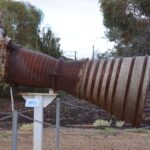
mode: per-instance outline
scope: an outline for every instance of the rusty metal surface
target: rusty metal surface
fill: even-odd
[[[83,69],[86,62],[86,60],[80,61],[74,61],[68,62],[61,59],[56,59],[44,54],[27,50],[21,48],[16,46],[10,42],[8,45],[8,49],[10,50],[7,61],[6,66],[6,71],[5,78],[8,83],[14,85],[22,85],[36,87],[47,88],[52,88],[55,90],[63,90],[72,94],[76,96],[78,96],[80,83],[80,74],[82,74],[82,67]]]
[[[108,60],[92,61],[87,62],[83,76],[83,79],[81,85],[80,94],[80,98],[86,99],[92,102],[101,107],[108,112],[114,115],[118,118],[134,125],[139,125],[142,119],[142,117],[147,89],[149,82],[150,60],[149,56],[144,57],[122,58],[112,59]]]
[[[73,95],[78,97],[89,101],[101,107],[108,112],[114,115],[118,118],[134,125],[138,126],[142,120],[144,107],[148,84],[149,84],[150,58],[149,56],[142,57],[124,58],[120,58],[105,60],[92,60],[70,61],[68,62],[61,59],[56,59],[41,53],[30,51],[14,45],[11,41],[7,46],[9,53],[7,57],[7,61],[5,67],[5,79],[9,84],[16,85],[20,85],[36,87],[47,88],[52,88],[55,90],[63,90]]]

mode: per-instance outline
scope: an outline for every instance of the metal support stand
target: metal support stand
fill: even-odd
[[[33,150],[42,150],[43,148],[43,143],[42,145],[43,140],[42,142],[43,136],[43,107],[42,96],[35,96],[35,99],[39,100],[39,105],[40,103],[39,107],[34,107],[34,123],[33,136],[34,134],[33,143]]]
[[[42,150],[43,148],[43,139],[42,141],[43,137],[43,111],[44,107],[47,107],[52,101],[53,100],[56,98],[57,94],[50,92],[52,93],[21,93],[20,96],[21,94],[26,101],[26,107],[30,107],[34,108],[34,123],[33,140],[33,150]]]
[[[12,113],[12,131],[13,129],[12,138],[12,150],[17,150],[17,136],[18,122],[18,113],[15,109]]]
[[[56,150],[60,150],[60,98],[57,98],[56,101]]]

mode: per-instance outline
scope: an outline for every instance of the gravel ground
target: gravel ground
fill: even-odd
[[[61,138],[60,149],[63,150],[115,150],[150,150],[150,131],[145,130],[143,131],[138,130],[133,132],[130,131],[109,129],[102,130],[98,129],[83,129],[75,128],[71,129],[67,128],[62,128],[61,131]],[[18,150],[32,150],[32,129],[22,129],[24,130],[19,130],[18,143]],[[54,150],[55,148],[55,132],[53,129],[47,128],[48,129],[44,129],[44,150]],[[11,131],[0,131],[0,150],[11,150]]]

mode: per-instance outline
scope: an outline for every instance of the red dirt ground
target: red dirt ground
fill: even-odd
[[[61,138],[60,149],[63,150],[150,150],[150,131],[142,132],[137,132],[139,131],[133,132],[117,130],[112,129],[112,132],[110,128],[109,131],[105,131],[98,129],[76,129],[78,128],[72,129],[65,128],[61,129]],[[19,131],[18,142],[18,150],[32,150],[32,131],[31,129],[29,130],[21,130]],[[44,129],[44,150],[54,150],[55,148],[55,131],[50,128],[46,128],[48,129]],[[0,150],[11,150],[11,132],[9,131],[0,131]]]

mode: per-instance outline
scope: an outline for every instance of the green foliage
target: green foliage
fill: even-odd
[[[33,123],[29,123],[27,124],[22,124],[19,128],[20,131],[32,131],[33,129]]]
[[[116,55],[123,56],[143,55],[150,54],[150,37],[149,39],[150,31],[150,1],[148,0],[100,0],[100,4],[104,17],[104,24],[107,28],[106,35],[110,40],[110,41],[114,41],[116,44],[115,48],[117,49],[116,54]]]
[[[46,54],[51,55],[53,57],[59,58],[62,54],[60,51],[60,43],[59,45],[60,38],[56,38],[50,29],[49,27],[45,33],[45,29],[44,31],[45,28],[43,28],[41,35],[42,38],[41,39],[39,42],[39,45],[42,52]]]
[[[126,132],[141,133],[145,133],[145,134],[149,133],[149,130],[145,128],[133,128],[131,129],[125,129]]]
[[[8,131],[0,131],[0,139],[8,139],[11,135],[12,134]]]
[[[108,126],[106,127],[110,126],[110,122],[105,120],[101,120],[99,119],[97,120],[93,123],[94,128],[95,127],[105,127]]]
[[[60,43],[59,45],[60,38],[55,37],[50,28],[49,27],[46,31],[45,28],[41,29],[40,26],[44,16],[42,11],[29,3],[16,1],[10,0],[0,0],[0,13],[1,11],[3,15],[2,18],[2,24],[3,26],[6,30],[8,36],[12,38],[15,42],[20,44],[24,47],[38,51],[40,51],[46,54],[50,55],[54,57],[60,57],[62,53],[60,51]],[[9,94],[9,87],[4,84],[6,83],[0,83],[0,96],[8,96]],[[43,92],[47,90],[48,89],[42,89],[24,88],[22,87],[18,89],[21,89],[26,90],[34,92]]]
[[[114,53],[112,49],[112,51],[110,50],[107,51],[102,53],[98,53],[97,56],[98,59],[107,59],[115,56],[115,51]]]
[[[35,49],[37,40],[39,37],[39,32],[38,34],[39,28],[39,24],[40,26],[43,16],[43,15],[42,11],[33,6],[28,3],[19,2],[8,0],[1,0],[0,3],[0,9],[3,13],[3,18],[2,23],[7,32],[8,36],[10,36],[16,42],[28,48],[30,48]]]
[[[60,43],[59,45],[60,38],[55,37],[50,28],[49,27],[46,31],[44,26],[41,30],[40,25],[43,19],[43,12],[32,5],[28,3],[21,2],[9,0],[0,0],[0,9],[3,13],[2,23],[7,32],[7,35],[13,39],[16,42],[22,45],[27,48],[39,51],[57,58],[61,56],[60,47]]]

